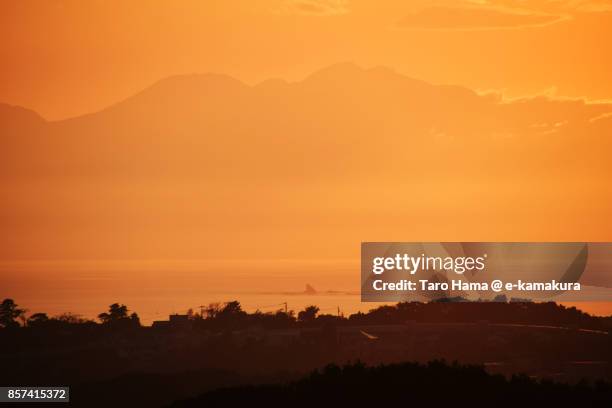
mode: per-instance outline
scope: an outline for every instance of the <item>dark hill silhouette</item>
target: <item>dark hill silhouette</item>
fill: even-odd
[[[196,398],[174,403],[170,407],[179,408],[251,405],[278,406],[358,406],[391,404],[395,405],[460,406],[465,405],[483,407],[550,406],[557,407],[606,405],[612,403],[612,387],[608,384],[599,384],[594,387],[585,385],[570,386],[548,382],[537,382],[525,376],[516,376],[508,380],[501,376],[493,376],[486,373],[482,368],[474,366],[448,365],[443,362],[432,362],[426,365],[409,363],[368,367],[358,363],[341,367],[332,365],[301,380],[280,384],[224,388],[206,393]]]
[[[612,378],[610,336],[611,318],[593,317],[578,310],[549,303],[461,302],[403,303],[345,317],[321,313],[315,304],[297,312],[280,310],[269,313],[245,313],[238,301],[210,305],[184,315],[173,315],[151,327],[141,326],[136,313],[121,303],[114,303],[98,316],[99,323],[70,314],[50,316],[40,311],[27,315],[24,307],[7,298],[0,304],[0,383],[38,385],[65,384],[70,386],[75,406],[97,407],[102,406],[130,407],[142,401],[152,408],[223,386],[271,383],[297,378],[305,373],[332,363],[339,364],[359,360],[371,365],[412,361],[424,362],[442,358],[486,367],[487,372],[510,376],[517,373],[573,384],[584,378],[593,381]],[[479,373],[472,387],[506,383],[501,379],[492,380],[479,368],[466,374]],[[344,385],[359,392],[363,389],[359,372],[357,377],[337,377]],[[280,399],[295,397],[293,387],[275,386],[268,389]],[[322,397],[328,394],[328,389],[312,383],[313,396]],[[457,371],[444,369],[442,381],[454,379]],[[586,402],[599,397],[597,392],[589,389]],[[536,396],[543,388],[538,386],[524,391]],[[248,390],[237,390],[235,398],[242,398]],[[324,383],[333,386],[333,378],[324,376]],[[426,377],[437,372],[428,368],[422,373]],[[372,391],[384,386],[374,381]],[[569,386],[554,388],[566,392]],[[412,367],[418,374],[423,367]],[[256,388],[256,399],[262,390]],[[104,396],[96,395],[104,388]],[[146,389],[147,397],[139,396]]]

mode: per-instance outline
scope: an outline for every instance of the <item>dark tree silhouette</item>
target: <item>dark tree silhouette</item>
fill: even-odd
[[[126,305],[122,305],[115,303],[109,306],[109,312],[99,313],[98,317],[102,323],[108,323],[119,320],[128,318],[128,309]]]
[[[4,299],[0,305],[0,325],[5,328],[12,327],[19,327],[19,322],[18,324],[17,319],[23,319],[26,311],[25,309],[20,309],[13,299],[8,298]]]
[[[53,318],[52,320],[58,321],[67,324],[71,324],[75,325],[89,323],[93,323],[93,321],[88,319],[83,318],[81,315],[68,312],[59,315]]]
[[[140,326],[140,319],[137,313],[134,312],[130,314],[130,319],[135,325]]]
[[[320,310],[318,306],[313,305],[309,305],[311,306],[307,306],[304,310],[299,312],[298,315],[298,321],[303,322],[311,322],[315,320],[317,315]]]
[[[216,317],[219,313],[222,308],[221,304],[217,302],[218,303],[211,303],[207,306],[202,308],[202,317],[204,317],[212,319]]]
[[[220,312],[221,315],[236,315],[244,313],[241,307],[241,306],[240,302],[236,301],[229,301],[231,302],[227,302]]]
[[[45,313],[33,313],[27,320],[27,325],[30,327],[38,327],[47,323],[48,323],[49,319],[48,315]]]
[[[98,317],[103,324],[108,325],[124,327],[129,327],[133,326],[137,327],[140,326],[140,320],[137,314],[135,313],[128,315],[129,310],[127,306],[122,304],[115,303],[109,306],[109,311],[99,314]]]

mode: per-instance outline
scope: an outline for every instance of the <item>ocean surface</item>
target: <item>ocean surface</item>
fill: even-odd
[[[143,261],[125,260],[117,261],[99,260],[95,261],[29,261],[0,263],[0,299],[13,298],[19,306],[28,309],[28,314],[43,312],[52,315],[71,313],[87,318],[94,318],[112,303],[126,304],[130,310],[138,313],[144,325],[156,320],[164,320],[172,313],[185,313],[190,309],[197,311],[210,304],[238,300],[246,311],[272,312],[286,308],[297,312],[310,305],[317,305],[322,313],[347,315],[360,311],[365,312],[383,303],[360,302],[359,260],[259,260],[171,261],[165,260]],[[612,315],[612,302],[563,302],[595,315]]]
[[[240,301],[244,310],[270,312],[286,308],[297,312],[309,305],[318,305],[323,313],[348,314],[376,307],[378,303],[361,303],[359,292],[359,263],[351,260],[329,261],[261,260],[249,261],[219,260],[215,261],[80,261],[8,262],[0,264],[0,298],[12,298],[30,313],[43,312],[53,315],[70,312],[91,319],[106,310],[109,304],[116,302],[126,304],[130,310],[138,313],[143,324],[150,324],[154,320],[167,319],[170,313],[185,313],[190,309],[197,311],[208,304],[236,300]]]

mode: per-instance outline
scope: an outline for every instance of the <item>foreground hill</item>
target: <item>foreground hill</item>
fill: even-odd
[[[358,364],[341,367],[332,365],[301,380],[284,384],[238,387],[215,390],[193,399],[175,403],[171,406],[176,408],[250,405],[283,406],[340,406],[370,404],[374,406],[387,403],[407,405],[452,406],[463,405],[489,407],[533,406],[543,404],[547,406],[574,406],[608,404],[612,402],[612,387],[608,384],[599,384],[595,387],[562,385],[551,382],[537,382],[525,376],[516,376],[508,380],[501,376],[488,375],[482,368],[471,366],[449,365],[439,362],[433,362],[426,365],[408,363],[374,367],[368,367]]]

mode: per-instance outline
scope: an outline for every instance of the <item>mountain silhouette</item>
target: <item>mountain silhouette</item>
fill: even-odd
[[[43,118],[39,116],[36,112],[23,108],[23,107],[0,103],[0,128],[3,134],[10,132],[18,132],[31,131],[36,128],[42,126],[45,122]],[[8,141],[2,140],[4,143]]]
[[[8,222],[0,247],[0,258],[31,257],[187,257],[270,254],[295,257],[335,251],[334,256],[352,256],[360,238],[404,239],[407,229],[425,237],[433,224],[441,232],[450,219],[458,220],[458,229],[475,213],[490,218],[490,222],[531,225],[516,209],[526,205],[545,216],[558,217],[558,194],[541,187],[566,179],[581,191],[575,208],[600,200],[601,191],[588,187],[607,174],[612,116],[612,104],[537,97],[510,101],[494,93],[480,94],[463,87],[432,84],[401,75],[388,68],[364,69],[349,62],[322,69],[301,81],[268,80],[252,87],[228,76],[213,74],[175,76],[161,80],[139,93],[102,111],[66,120],[50,122],[25,109],[0,105],[3,148],[0,153],[0,177],[7,182],[0,210]],[[518,202],[509,199],[518,188],[522,192]],[[589,212],[590,216],[606,213],[601,206]],[[418,223],[419,217],[428,217],[428,223]]]

